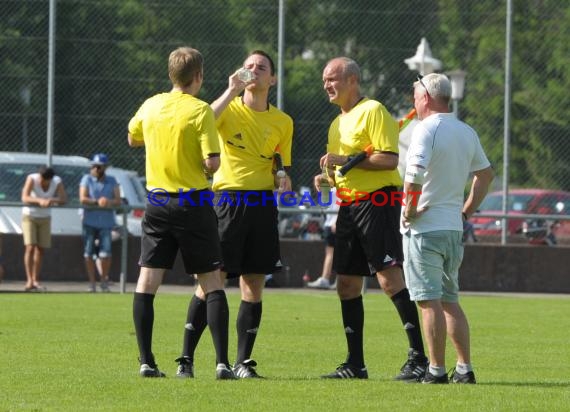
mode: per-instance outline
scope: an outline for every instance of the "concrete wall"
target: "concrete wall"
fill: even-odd
[[[570,246],[549,247],[518,244],[503,246],[492,244],[466,244],[464,261],[460,272],[461,288],[468,291],[570,293]],[[308,272],[313,279],[320,274],[325,245],[319,241],[303,241],[284,239],[281,245],[283,262],[286,268],[275,277],[278,285],[290,287],[303,287],[303,274]],[[73,236],[54,236],[52,238],[52,248],[46,252],[41,277],[44,280],[86,281],[82,252],[83,248],[81,238]],[[23,245],[22,236],[3,234],[3,262],[6,272],[6,279],[19,279],[25,282],[25,273],[23,265]],[[128,244],[128,257],[127,282],[135,282],[139,271],[137,263],[140,249],[140,238],[130,237]],[[175,266],[166,276],[165,283],[174,284],[193,284],[193,279],[185,274],[179,258]],[[111,276],[114,281],[119,281],[121,244],[119,240],[112,245],[114,254]],[[375,280],[371,282],[371,287],[379,287]]]

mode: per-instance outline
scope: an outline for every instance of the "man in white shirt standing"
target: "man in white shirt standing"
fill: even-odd
[[[51,207],[61,205],[67,202],[67,196],[61,178],[55,175],[54,169],[42,165],[37,173],[33,173],[27,176],[22,192],[21,201],[27,205],[23,209],[23,217],[22,228],[25,248],[24,261],[27,279],[25,288],[26,292],[46,290],[39,283],[39,276],[43,257],[44,249],[51,247]]]
[[[462,242],[463,222],[475,212],[485,196],[494,176],[491,166],[482,148],[477,134],[471,127],[457,119],[449,110],[451,91],[450,81],[445,75],[432,73],[414,82],[414,103],[420,122],[414,129],[407,159],[404,188],[406,195],[406,204],[402,214],[401,229],[403,236],[404,258],[404,272],[411,299],[417,302],[421,310],[424,331],[429,350],[429,368],[422,383],[445,384],[451,379],[454,383],[476,383],[470,357],[470,342],[468,321],[458,301],[458,271],[463,258],[463,246]],[[457,363],[452,375],[448,377],[445,366],[445,345],[448,334],[457,353]],[[464,190],[471,173],[473,177],[469,197],[464,202]]]

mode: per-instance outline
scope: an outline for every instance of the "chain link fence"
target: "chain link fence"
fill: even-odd
[[[422,36],[428,39],[434,56],[443,62],[443,72],[462,68],[467,74],[464,98],[458,102],[460,117],[475,127],[498,174],[503,170],[506,1],[486,0],[410,0],[403,2],[380,0],[286,0],[281,1],[225,0],[53,0],[56,12],[53,154],[89,156],[96,152],[106,152],[115,166],[144,172],[144,150],[129,148],[126,141],[128,120],[146,97],[168,89],[167,60],[170,50],[185,44],[199,49],[205,57],[205,81],[199,97],[210,103],[225,90],[228,76],[240,66],[248,51],[258,47],[272,53],[277,63],[279,14],[282,9],[285,22],[283,56],[283,108],[295,121],[292,177],[295,186],[309,186],[318,170],[318,159],[324,152],[328,126],[339,110],[329,104],[322,87],[321,72],[328,59],[342,54],[353,58],[362,66],[364,95],[381,100],[397,118],[411,109],[411,89],[416,73],[409,70],[403,60],[413,56]],[[556,0],[514,0],[514,8],[509,186],[570,190],[570,128],[568,124],[570,77],[570,3]],[[49,0],[0,0],[0,150],[46,153],[47,123]],[[501,186],[500,176],[494,184]],[[275,105],[276,92],[271,97]]]

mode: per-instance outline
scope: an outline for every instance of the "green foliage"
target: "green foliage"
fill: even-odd
[[[402,62],[413,54],[422,36],[428,39],[434,55],[444,63],[443,71],[460,68],[467,71],[465,98],[460,103],[460,117],[475,127],[493,164],[500,174],[503,162],[506,1],[485,0],[451,0],[394,2],[386,0],[285,0],[284,107],[295,120],[293,183],[307,185],[324,147],[328,125],[338,111],[328,103],[322,89],[321,70],[330,58],[345,54],[360,63],[363,75],[362,90],[367,96],[379,99],[396,116],[411,109],[410,91],[414,76]],[[258,0],[154,0],[107,0],[95,1],[57,0],[54,153],[88,155],[96,151],[108,151],[115,165],[144,171],[141,151],[126,148],[126,125],[136,108],[150,95],[170,89],[166,64],[169,51],[184,44],[200,49],[205,59],[205,80],[199,97],[212,102],[227,86],[227,77],[239,67],[249,50],[260,47],[271,53],[277,63],[279,2]],[[570,190],[569,141],[570,81],[570,4],[557,0],[513,0],[513,34],[510,177],[512,185]],[[30,152],[45,152],[49,2],[45,0],[0,0],[0,122],[0,149],[21,150],[22,120],[29,122]],[[31,92],[30,106],[24,105],[21,93],[26,86]]]
[[[570,104],[570,98],[565,91],[570,87],[570,69],[568,65],[570,30],[570,5],[553,0],[541,1],[514,0],[513,15],[512,95],[510,138],[510,181],[513,186],[537,187],[570,190],[569,170],[566,159],[570,150],[570,126],[566,120]],[[493,165],[500,173],[503,163],[505,51],[506,47],[505,31],[506,11],[504,4],[489,0],[474,2],[458,2],[454,0],[439,0],[440,27],[443,43],[434,42],[432,48],[437,47],[445,61],[453,64],[452,68],[462,68],[467,70],[466,95],[462,104],[462,117],[476,128]]]
[[[190,289],[184,294],[159,294],[155,301],[154,351],[160,366],[167,374],[168,378],[144,380],[138,376],[137,348],[132,321],[132,295],[106,294],[0,294],[2,309],[0,313],[0,362],[3,366],[0,410],[206,410],[267,410],[278,411],[351,410],[415,410],[426,408],[441,411],[547,410],[565,411],[570,401],[568,385],[570,350],[568,344],[569,317],[570,301],[567,297],[524,297],[468,296],[461,299],[471,325],[473,360],[479,384],[473,386],[453,386],[412,385],[391,381],[405,359],[406,338],[390,300],[381,293],[372,292],[365,295],[365,354],[370,375],[369,381],[335,381],[318,379],[320,374],[331,372],[345,357],[345,343],[338,299],[334,292],[298,291],[266,291],[264,298],[264,317],[254,352],[259,371],[267,379],[256,381],[215,382],[215,357],[208,330],[203,336],[196,354],[195,380],[174,379],[175,359],[179,354]],[[235,289],[229,289],[230,313],[230,360],[234,356],[236,348],[234,323],[240,298]],[[453,367],[454,355],[448,344],[447,367]]]

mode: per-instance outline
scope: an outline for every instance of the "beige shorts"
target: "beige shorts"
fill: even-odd
[[[23,216],[22,223],[22,230],[25,245],[37,245],[43,248],[51,248],[51,218],[36,218],[28,216]]]

